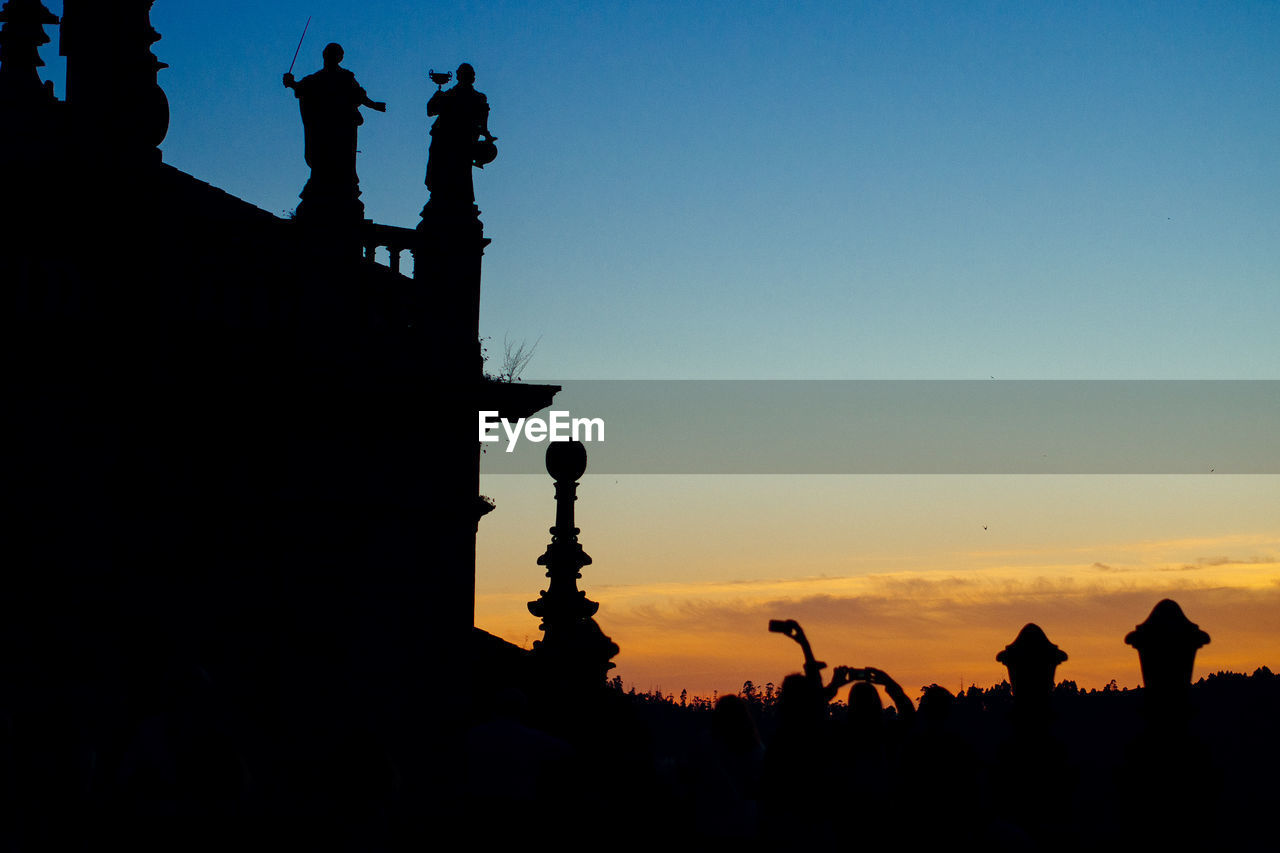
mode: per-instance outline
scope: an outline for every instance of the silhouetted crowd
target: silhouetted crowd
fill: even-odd
[[[1276,726],[1280,709],[1280,680],[1264,667],[1251,676],[1220,674],[1191,686],[1188,653],[1209,639],[1166,601],[1127,640],[1142,656],[1145,688],[1081,691],[1071,682],[1054,683],[1053,671],[1067,656],[1031,623],[998,655],[1011,679],[986,691],[973,687],[958,696],[935,684],[922,689],[917,705],[889,674],[874,668],[828,667],[814,658],[798,624],[777,620],[769,628],[801,642],[804,669],[761,691],[748,681],[742,693],[707,701],[622,691],[618,678],[613,689],[542,716],[516,691],[509,691],[468,734],[467,823],[513,845],[530,841],[530,827],[543,827],[538,837],[564,839],[563,844],[622,843],[634,834],[676,848],[730,844],[739,849],[820,849],[845,843],[913,850],[975,845],[988,850],[1068,850],[1088,844],[1109,848],[1275,850],[1279,839],[1272,816],[1278,796]]]

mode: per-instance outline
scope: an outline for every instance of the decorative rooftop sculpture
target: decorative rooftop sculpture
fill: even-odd
[[[427,114],[437,117],[430,132],[431,138],[425,182],[430,192],[430,198],[423,212],[424,222],[441,218],[476,217],[479,212],[475,204],[472,167],[482,168],[496,158],[495,138],[488,130],[489,105],[485,96],[474,88],[475,72],[471,65],[464,63],[457,68],[455,85],[446,91],[442,85],[450,80],[450,74],[431,72],[430,77],[439,87],[427,103]]]
[[[340,66],[345,53],[340,45],[332,43],[324,47],[322,69],[297,81],[290,72],[283,75],[283,85],[293,90],[299,101],[305,136],[304,157],[312,173],[300,196],[298,218],[362,219],[363,211],[356,168],[357,129],[363,122],[360,106],[385,113],[386,103],[373,101],[358,83],[353,72]]]
[[[4,23],[0,31],[0,103],[53,103],[52,81],[41,83],[37,69],[45,65],[39,54],[39,48],[51,41],[43,26],[59,24],[59,18],[51,13],[39,0],[8,0],[0,10],[0,22]]]
[[[169,66],[157,59],[151,48],[161,35],[152,27],[149,16],[153,0],[119,0],[109,3],[98,0],[64,0],[59,50],[66,59],[66,104],[75,112],[81,144],[95,156],[111,160],[117,168],[123,161],[144,164],[160,162],[159,147],[169,127],[169,102],[158,81],[158,72]]]

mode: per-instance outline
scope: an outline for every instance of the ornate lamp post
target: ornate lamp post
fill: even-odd
[[[606,672],[615,665],[609,661],[620,650],[601,630],[593,618],[600,605],[586,598],[585,592],[577,588],[581,568],[593,562],[580,545],[574,519],[577,481],[586,470],[587,454],[582,442],[550,442],[546,455],[546,468],[555,481],[556,523],[551,529],[552,541],[537,562],[547,568],[548,589],[539,593],[539,599],[528,603],[530,613],[540,618],[543,638],[534,643],[534,651],[539,661],[561,686],[583,688],[603,685]]]

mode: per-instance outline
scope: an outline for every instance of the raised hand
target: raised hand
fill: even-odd
[[[771,620],[769,624],[769,631],[779,633],[795,640],[804,635],[797,620],[787,620]]]

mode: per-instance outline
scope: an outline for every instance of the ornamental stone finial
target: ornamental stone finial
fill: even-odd
[[[95,0],[64,0],[59,52],[66,57],[66,101],[74,109],[81,134],[101,156],[111,159],[159,160],[158,146],[164,140],[169,124],[169,103],[158,81],[158,72],[168,66],[155,57],[150,47],[161,38],[148,17],[154,0],[118,0],[109,4]]]
[[[1027,623],[1013,641],[997,654],[996,659],[1007,667],[1015,702],[1023,705],[1048,699],[1054,687],[1054,679],[1057,666],[1068,659],[1068,655],[1048,639],[1044,631],[1034,623]]]
[[[1156,604],[1147,620],[1126,635],[1124,642],[1138,651],[1144,684],[1147,689],[1160,692],[1178,691],[1190,687],[1195,657],[1198,649],[1210,642],[1210,636],[1186,617],[1178,604],[1171,599],[1165,599]]]
[[[38,0],[7,0],[0,12],[0,85],[0,103],[8,104],[50,103],[55,101],[52,81],[41,82],[37,69],[45,65],[39,54],[40,47],[51,42],[44,30],[45,25],[56,25],[61,21]]]

